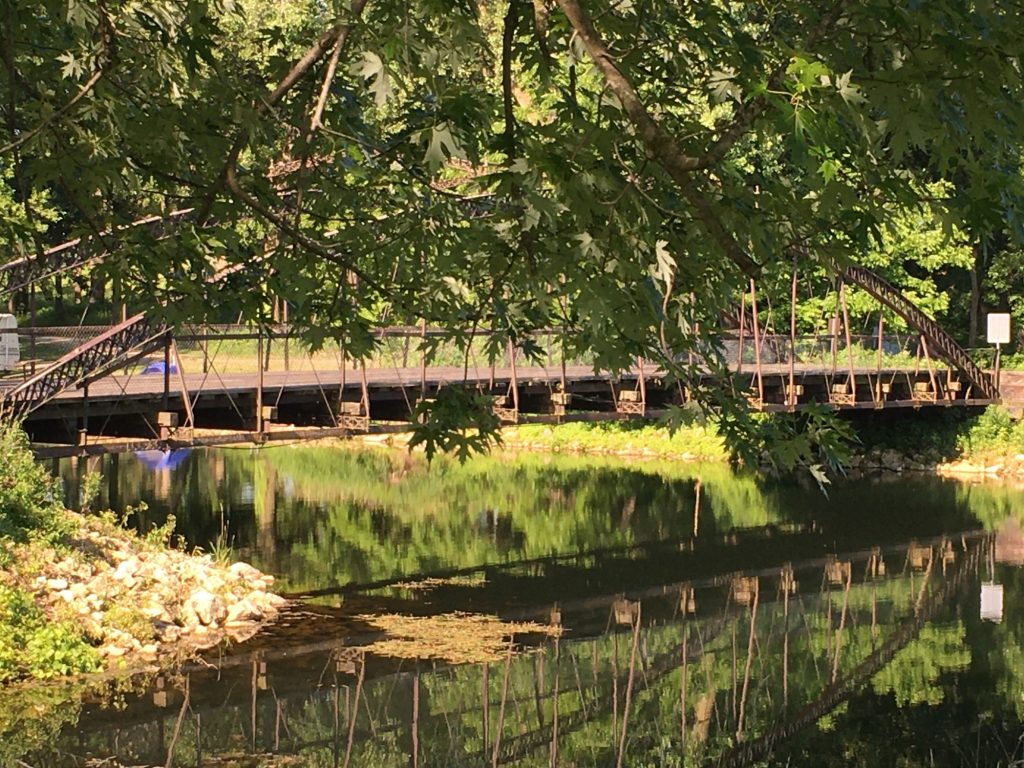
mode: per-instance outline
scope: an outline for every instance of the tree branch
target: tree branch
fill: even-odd
[[[724,227],[704,195],[696,186],[693,172],[701,168],[699,159],[687,155],[672,135],[663,129],[647,111],[632,85],[615,64],[611,54],[577,0],[555,0],[580,38],[611,91],[618,99],[654,160],[663,167],[680,189],[684,197],[693,208],[695,217],[735,264],[747,275],[756,276],[761,267],[751,259],[735,239]]]
[[[514,40],[517,17],[517,8],[518,0],[509,0],[507,12],[504,19],[502,41],[502,86],[504,125],[507,163],[511,165],[515,159],[516,151],[515,122],[513,96],[512,67],[512,45]]]
[[[767,109],[768,101],[764,95],[759,95],[741,106],[737,111],[732,122],[724,129],[718,138],[698,162],[697,168],[702,169],[712,167],[722,160],[728,152],[742,136],[746,134],[754,122]],[[834,26],[841,16],[845,0],[838,0],[810,32],[804,42],[804,48],[809,49],[817,45],[825,34]],[[790,62],[785,60],[776,66],[768,78],[766,86],[766,91],[778,91],[781,87]]]
[[[671,135],[656,122],[644,106],[632,85],[616,64],[611,53],[594,28],[592,22],[576,0],[555,0],[584,45],[612,92],[622,105],[627,115],[639,132],[640,137],[663,166],[672,174],[687,174],[699,167],[699,159],[686,154]]]
[[[344,38],[339,35],[331,55],[325,75],[320,94],[312,115],[307,142],[309,141],[315,131],[320,127],[324,110],[336,70],[340,55]]]
[[[236,198],[305,248],[332,263],[344,262],[343,266],[351,271],[377,290],[382,290],[381,286],[356,267],[336,253],[304,234],[290,223],[282,216],[273,211],[241,187],[236,174],[235,164],[226,166],[225,173],[225,181],[229,190]]]
[[[343,46],[352,27],[351,23],[338,23],[323,33],[318,39],[294,65],[269,95],[259,100],[255,107],[256,115],[260,116],[273,107],[290,91],[327,51],[336,46],[339,52]],[[248,127],[243,127],[230,148],[223,169],[211,187],[206,199],[200,209],[198,219],[201,225],[207,218],[217,193],[223,188],[229,174],[237,163],[240,154],[250,138],[250,131]],[[353,19],[360,16],[368,0],[352,0],[351,12]]]
[[[0,148],[0,155],[13,151],[31,140],[55,122],[65,116],[83,98],[91,91],[103,76],[104,71],[98,68],[89,79],[68,102],[31,130],[23,134],[17,139]]]

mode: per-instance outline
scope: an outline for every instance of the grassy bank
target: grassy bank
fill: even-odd
[[[100,655],[73,616],[47,611],[35,600],[29,586],[44,569],[46,562],[71,552],[70,542],[79,527],[63,507],[57,487],[43,467],[35,463],[19,430],[0,429],[0,684],[27,677],[44,678],[73,673],[94,671],[100,667]]]
[[[728,457],[728,451],[722,438],[711,424],[685,426],[673,433],[664,427],[648,423],[623,421],[596,423],[569,423],[555,426],[541,425],[522,425],[506,429],[503,433],[503,442],[506,448],[601,455],[637,456],[694,461],[725,461]]]
[[[21,429],[0,427],[0,686],[27,679],[37,680],[114,668],[150,666],[220,642],[223,638],[250,636],[261,622],[273,618],[283,601],[266,591],[272,580],[245,564],[230,566],[198,553],[187,553],[169,545],[173,522],[142,537],[127,531],[111,513],[95,515],[73,513],[64,507],[60,486],[33,458]]]
[[[908,414],[896,419],[887,419],[883,413],[867,414],[856,426],[861,444],[857,452],[859,463],[889,465],[901,460],[911,468],[935,468],[940,471],[959,470],[968,472],[988,470],[991,474],[1024,475],[1024,421],[1015,420],[1003,407],[991,406],[979,413],[968,414],[952,409]]]
[[[901,466],[912,464],[915,468],[962,463],[990,466],[1000,465],[1009,472],[1024,473],[1024,421],[1014,420],[1004,408],[993,406],[979,414],[967,415],[949,410],[908,413],[883,412],[865,415],[851,422],[857,439],[852,448],[852,465],[886,466],[882,456],[892,465],[896,453],[903,459]],[[591,455],[612,455],[708,462],[728,460],[730,451],[713,423],[685,426],[673,433],[664,427],[649,423],[624,421],[597,423],[571,423],[554,426],[542,425],[521,425],[503,430],[503,444],[509,449]]]

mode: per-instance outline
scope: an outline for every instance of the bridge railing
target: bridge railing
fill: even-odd
[[[930,364],[936,369],[945,369],[946,365],[921,346],[919,334],[913,333],[884,333],[881,339],[876,335],[851,335],[848,340],[845,335],[817,334],[800,335],[764,334],[755,339],[749,332],[741,336],[738,331],[730,331],[723,335],[720,348],[730,367],[753,371],[759,362],[767,368],[793,363],[818,369],[842,371],[852,367],[856,370],[882,368],[926,368]]]
[[[421,368],[425,361],[432,368],[467,368],[479,371],[493,366],[498,369],[512,366],[511,349],[483,329],[460,341],[452,341],[444,329],[407,326],[379,328],[373,332],[373,349],[361,360],[336,342],[326,342],[320,349],[312,350],[285,325],[274,326],[259,332],[251,327],[222,325],[185,327],[174,334],[183,368],[189,372],[250,373],[258,369],[261,360],[264,372],[337,371],[343,366],[349,369],[403,370]],[[565,353],[559,329],[542,329],[530,335],[514,352],[517,365],[554,367],[592,364],[591,360]]]
[[[252,373],[258,370],[257,360],[262,360],[264,372],[339,371],[343,365],[348,369],[387,370],[420,368],[426,358],[431,368],[503,369],[512,366],[509,346],[493,340],[487,330],[477,330],[471,340],[451,341],[445,329],[404,325],[376,329],[374,349],[361,363],[336,343],[329,342],[312,352],[290,327],[282,324],[258,330],[249,324],[187,325],[173,333],[182,370],[191,373]],[[786,334],[741,335],[735,330],[722,333],[718,347],[731,368],[754,373],[759,360],[764,371],[792,365],[843,372],[852,366],[858,370],[906,368],[945,370],[948,366],[940,359],[924,353],[918,333],[884,333],[880,343],[877,335],[852,335],[848,344],[845,335],[807,334],[792,338]],[[15,382],[26,378],[112,327],[93,325],[73,327],[24,327],[18,329],[22,361],[15,369],[0,373],[0,381]],[[515,352],[517,366],[554,368],[592,365],[592,359],[566,353],[561,329],[549,328],[532,333]],[[149,366],[164,359],[159,350],[119,370],[124,375],[140,374]],[[988,347],[968,350],[979,367],[990,371],[994,364],[994,351]]]
[[[221,324],[183,327],[174,333],[183,368],[192,371],[208,369],[212,366],[224,372],[253,372],[262,342],[264,370],[282,371],[307,369],[338,370],[344,351],[335,343],[328,342],[319,350],[309,353],[307,347],[288,326],[279,325],[260,331],[249,325]],[[491,341],[488,331],[477,331],[467,352],[465,346],[445,339],[449,333],[441,329],[408,326],[380,328],[374,334],[376,347],[365,361],[366,368],[418,367],[426,353],[432,366],[489,365]],[[0,372],[0,379],[23,380],[114,326],[108,325],[85,325],[81,326],[23,327],[18,329],[21,361],[15,369]],[[548,364],[560,365],[564,356],[558,329],[546,329],[530,335],[529,344],[540,360]],[[508,347],[497,345],[495,362],[499,367],[510,365]],[[150,363],[162,360],[162,354],[154,353],[133,364],[140,370]],[[566,357],[567,365],[586,364],[583,358]],[[526,361],[525,353],[521,348],[517,353],[517,360]],[[345,355],[348,367],[355,365],[351,355]],[[130,374],[134,366],[127,366],[123,371]]]
[[[95,338],[112,327],[111,325],[85,325],[81,326],[23,327],[17,330],[20,348],[20,362],[13,368],[6,371],[0,371],[0,381],[12,382],[24,380],[57,361],[75,349]]]

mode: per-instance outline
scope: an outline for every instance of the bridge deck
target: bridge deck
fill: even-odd
[[[258,393],[260,377],[254,372],[171,373],[166,382],[164,374],[111,375],[62,392],[30,413],[25,425],[35,442],[81,447],[86,432],[89,444],[119,445],[119,441],[140,439],[157,443],[209,444],[226,442],[232,434],[240,440],[303,439],[348,431],[392,431],[411,421],[411,410],[422,396],[430,398],[447,385],[463,383],[495,397],[512,394],[512,367],[427,367],[370,368],[365,373],[370,422],[362,410],[343,409],[338,402],[356,403],[362,399],[363,373],[357,369],[336,369],[269,371],[262,375],[262,394]],[[837,395],[849,378],[849,369],[835,371],[811,364],[794,365],[795,397],[789,397],[790,365],[762,363],[760,394],[755,370],[745,367],[741,375],[754,408],[766,411],[798,410],[818,402],[840,410],[856,410],[987,405],[990,401],[950,385],[946,370],[865,367],[853,369],[855,388]],[[554,394],[562,390],[563,373],[560,365],[515,367],[518,409],[509,397],[500,415],[505,422],[550,422],[655,417],[686,400],[686,392],[664,380],[657,370],[645,369],[643,397],[639,391],[640,371],[635,369],[615,379],[586,365],[567,366],[564,373],[564,400]],[[159,411],[177,412],[179,425],[189,425],[192,430],[160,429],[157,417]],[[260,404],[276,409],[257,420]],[[359,413],[354,422],[343,417],[342,413]],[[187,422],[190,405],[194,421]]]
[[[108,376],[89,385],[89,399],[123,398],[163,396],[163,375]],[[185,373],[182,377],[191,396],[213,393],[249,394],[256,391],[259,377],[254,373],[211,373]],[[286,372],[274,371],[263,373],[264,393],[290,389],[328,388],[336,389],[342,380],[339,370],[299,370]],[[461,367],[427,368],[426,384],[429,389],[465,381],[474,385],[490,381],[490,370],[471,366],[467,372]],[[421,382],[421,368],[406,368],[393,369],[367,369],[366,376],[368,387],[377,388],[419,387]],[[520,384],[560,381],[561,370],[542,367],[519,367],[516,373]],[[606,381],[607,377],[595,374],[591,366],[574,366],[566,368],[566,379],[573,381]],[[361,386],[361,374],[358,369],[347,369],[345,373],[346,388]],[[507,383],[512,379],[512,368],[495,368],[494,381]],[[84,396],[81,389],[61,392],[55,400],[79,400]],[[181,387],[178,374],[171,374],[168,391],[180,395]]]
[[[422,382],[428,395],[447,385],[464,383],[474,387],[487,388],[492,381],[496,389],[508,389],[514,376],[512,367],[485,368],[471,366],[467,369],[460,367],[430,367],[423,373],[419,367],[366,369],[365,378],[370,393],[419,391]],[[129,401],[146,402],[158,406],[164,391],[164,374],[111,375],[89,384],[87,397],[92,408],[116,402],[128,407]],[[192,400],[214,395],[253,397],[259,385],[257,373],[172,373],[166,387],[170,398],[181,399],[182,381]],[[263,374],[264,401],[270,404],[280,396],[316,390],[337,395],[343,376],[339,370],[308,370],[270,371]],[[877,381],[910,383],[928,379],[928,372],[909,368],[858,368],[853,370],[860,388]],[[519,388],[556,389],[562,380],[561,367],[519,366],[515,371]],[[605,373],[596,373],[591,366],[578,365],[565,367],[566,391],[600,388],[610,391],[610,377]],[[794,367],[795,384],[826,387],[832,378],[845,381],[849,371],[833,372],[818,366],[802,364]],[[789,365],[761,365],[762,381],[768,391],[788,386]],[[69,405],[81,405],[86,398],[86,391],[82,386],[58,393],[52,404],[66,411]],[[361,389],[362,373],[357,369],[347,369],[344,374],[344,388],[348,393]],[[619,380],[633,387],[641,374],[635,369],[622,375]],[[660,385],[660,372],[648,370],[644,373],[648,384],[655,387]],[[49,406],[45,405],[33,415],[34,419],[45,418]],[[756,375],[745,370],[742,375],[750,377],[752,390],[756,390]],[[936,378],[944,379],[945,371],[939,371]]]

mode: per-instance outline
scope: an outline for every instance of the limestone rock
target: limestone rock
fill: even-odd
[[[240,580],[249,582],[259,580],[264,578],[263,574],[255,568],[247,563],[243,562],[236,562],[229,567],[229,573],[234,577]]]
[[[162,624],[158,622],[154,625],[161,641],[169,644],[177,642],[182,637],[182,628],[174,624]]]
[[[135,576],[138,572],[140,568],[140,560],[136,557],[129,557],[121,562],[115,570],[113,574],[113,578],[118,581],[124,581],[129,577]]]
[[[259,624],[254,622],[248,623],[230,624],[226,625],[227,636],[235,643],[241,643],[254,637],[259,631]]]
[[[270,609],[275,611],[287,605],[287,600],[275,594],[261,591],[253,591],[248,595],[246,599],[261,607],[265,610]]]
[[[192,593],[188,601],[186,613],[192,613],[202,626],[216,625],[223,622],[227,614],[227,609],[222,598],[204,589],[200,589]]]
[[[898,452],[893,450],[885,450],[880,457],[881,465],[886,469],[892,471],[902,471],[905,463],[904,457]]]
[[[231,606],[227,613],[226,622],[228,625],[261,621],[264,617],[264,611],[257,605],[248,599],[244,599]]]

